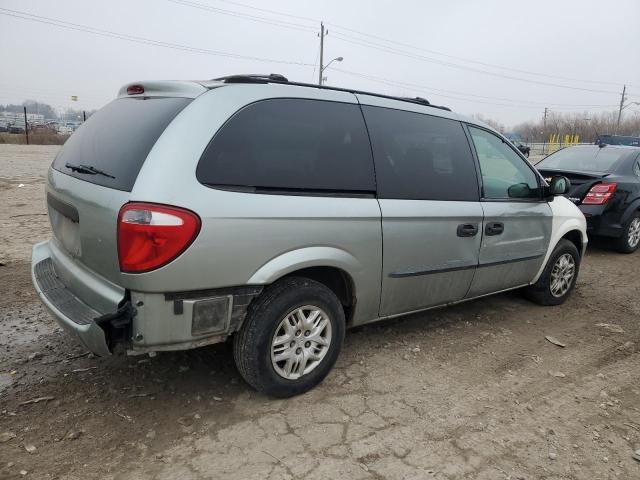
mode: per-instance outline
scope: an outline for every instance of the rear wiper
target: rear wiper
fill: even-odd
[[[101,175],[114,179],[117,178],[97,168],[90,165],[79,164],[77,165],[66,162],[65,167],[70,169],[74,172],[93,175]]]

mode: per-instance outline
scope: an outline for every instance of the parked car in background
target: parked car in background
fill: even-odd
[[[123,86],[118,98],[90,117],[65,143],[50,169],[45,192],[54,238],[33,247],[32,278],[40,297],[61,325],[98,356],[120,351],[135,353],[188,349],[232,339],[238,372],[257,390],[283,398],[305,392],[323,380],[339,356],[345,328],[518,288],[542,306],[564,303],[575,283],[587,241],[584,215],[562,195],[568,188],[567,178],[554,176],[549,185],[506,139],[490,127],[419,99],[403,99],[365,92],[289,82],[278,76],[233,76],[205,82],[151,82]]]
[[[549,156],[535,166],[542,175],[549,178],[555,175],[562,175],[569,178],[572,185],[567,197],[584,213],[587,220],[587,230],[589,235],[607,239],[619,251],[625,253],[635,252],[640,245],[640,148],[626,146],[601,144],[599,145],[577,146],[565,148]]]
[[[0,119],[0,132],[8,132],[9,128],[9,126],[7,120],[3,119]]]
[[[640,137],[634,136],[608,135],[599,135],[594,143],[596,145],[606,144],[607,145],[623,145],[640,147]]]
[[[514,135],[511,135],[507,134],[507,137],[516,148],[528,158],[530,154],[530,147],[523,143],[519,137]]]
[[[530,154],[530,147],[527,145],[526,145],[519,142],[516,145],[516,146],[521,153],[522,153],[528,158]]]
[[[35,134],[55,134],[56,130],[52,128],[47,124],[43,123],[34,124],[30,126],[30,131]]]
[[[9,122],[8,129],[9,133],[25,133],[25,125],[24,121],[14,121],[10,123]]]

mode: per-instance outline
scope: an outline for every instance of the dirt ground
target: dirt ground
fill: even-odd
[[[93,358],[63,333],[39,304],[29,278],[30,245],[49,236],[42,189],[47,168],[58,147],[0,145],[0,296],[0,478],[65,479],[348,479],[640,479],[640,462],[632,458],[640,446],[640,254],[625,256],[601,247],[590,247],[574,294],[564,306],[544,308],[529,303],[513,292],[453,307],[364,327],[349,332],[336,368],[322,385],[306,395],[287,400],[272,400],[247,388],[236,371],[227,344],[188,352],[145,357]],[[567,345],[562,349],[544,338],[551,335]]]

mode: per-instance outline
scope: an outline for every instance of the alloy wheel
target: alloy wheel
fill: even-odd
[[[640,218],[636,217],[632,220],[629,226],[627,237],[627,242],[630,248],[635,249],[640,241]]]
[[[272,365],[277,374],[288,380],[295,380],[311,372],[322,362],[330,348],[332,336],[331,322],[328,315],[317,306],[307,305],[295,309],[290,312],[282,319],[277,328],[272,339],[271,352]]]
[[[552,295],[557,298],[565,295],[569,290],[572,284],[575,274],[575,261],[572,255],[568,253],[563,253],[556,261],[551,272],[551,277],[550,290]]]

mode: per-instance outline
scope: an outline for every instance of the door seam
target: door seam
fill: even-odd
[[[470,292],[480,265],[480,252],[481,252],[484,240],[484,229],[486,214],[481,200],[479,202],[482,212],[480,235],[480,240],[476,260],[476,266],[474,270],[472,278],[466,293],[463,298],[466,299]]]

